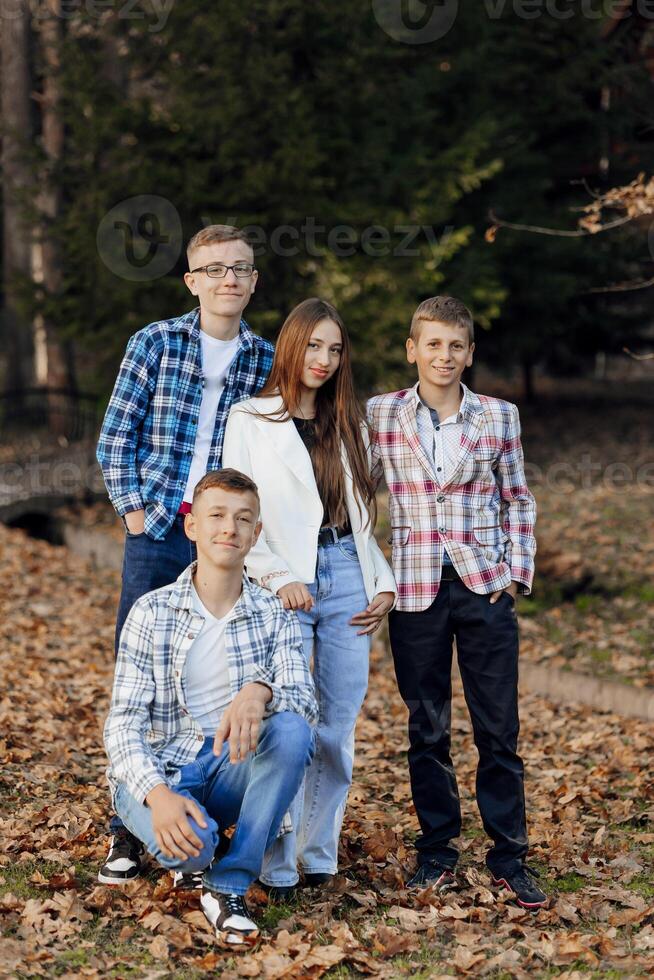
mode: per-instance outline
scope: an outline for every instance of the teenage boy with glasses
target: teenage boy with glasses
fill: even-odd
[[[130,337],[100,433],[97,454],[111,502],[126,526],[122,584],[115,634],[115,648],[117,653],[122,627],[134,602],[147,592],[171,584],[196,556],[195,546],[184,534],[184,515],[189,512],[195,486],[207,471],[220,468],[225,425],[232,404],[259,393],[270,372],[274,351],[273,345],[252,333],[242,314],[256,288],[257,275],[252,247],[243,231],[231,226],[211,225],[198,232],[187,245],[189,268],[183,279],[200,307],[173,319],[154,322]],[[98,876],[103,884],[121,884],[140,875],[142,848],[116,817],[111,820],[112,839],[109,855]]]

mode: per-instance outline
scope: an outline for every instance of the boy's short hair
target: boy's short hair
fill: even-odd
[[[474,323],[472,314],[462,301],[450,296],[436,296],[424,300],[417,308],[412,318],[410,330],[410,338],[415,342],[419,339],[421,321],[438,321],[463,328],[467,331],[469,344],[474,343]]]
[[[257,486],[251,478],[241,472],[231,468],[223,468],[223,469],[207,472],[194,487],[192,506],[203,492],[212,488],[219,488],[229,492],[250,492],[256,497],[258,510],[260,511],[260,500]]]
[[[203,228],[194,235],[188,242],[186,251],[188,258],[194,250],[202,246],[229,241],[242,241],[251,248],[253,247],[245,231],[234,226],[218,224],[213,224]]]

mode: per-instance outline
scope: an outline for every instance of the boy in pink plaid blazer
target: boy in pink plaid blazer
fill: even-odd
[[[518,630],[515,607],[517,593],[529,594],[534,572],[536,506],[525,480],[518,409],[506,401],[473,393],[459,380],[474,356],[473,316],[463,303],[451,297],[438,296],[422,302],[413,316],[407,347],[407,360],[417,366],[419,382],[412,388],[373,397],[368,404],[374,471],[380,478],[383,469],[389,492],[393,569],[399,590],[396,606],[389,616],[389,631],[399,690],[409,709],[409,765],[413,798],[422,833],[417,842],[418,869],[407,885],[445,890],[456,887],[455,866],[459,854],[451,841],[461,833],[461,816],[456,778],[450,756],[451,665],[454,640],[479,758],[476,797],[486,832],[493,842],[486,859],[495,883],[514,892],[521,906],[535,910],[547,902],[524,861],[528,850],[522,761],[518,755]]]

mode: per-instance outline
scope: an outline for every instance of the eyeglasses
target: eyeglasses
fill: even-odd
[[[190,271],[191,273],[202,272],[206,273],[211,278],[224,278],[229,270],[233,270],[236,277],[241,278],[247,278],[251,276],[254,270],[254,265],[245,262],[241,262],[233,265],[226,265],[221,263],[211,264],[203,267],[199,267]]]

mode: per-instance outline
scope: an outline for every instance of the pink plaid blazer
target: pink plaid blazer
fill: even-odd
[[[383,471],[388,486],[393,570],[399,587],[396,608],[401,611],[421,611],[429,607],[439,592],[444,544],[459,576],[470,590],[484,595],[508,586],[513,579],[520,583],[522,593],[530,593],[534,571],[536,505],[525,479],[518,410],[515,405],[496,398],[467,393],[458,463],[448,482],[441,486],[436,478],[433,465],[420,443],[416,422],[417,386],[408,389],[372,397],[367,406],[372,435],[373,475],[379,479]]]

